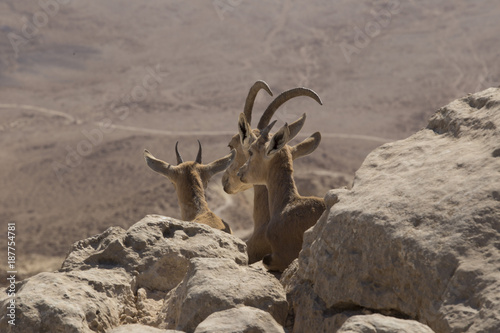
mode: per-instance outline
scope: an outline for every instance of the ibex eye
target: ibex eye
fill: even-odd
[[[253,154],[253,152],[249,150],[248,152],[249,156],[252,156]]]

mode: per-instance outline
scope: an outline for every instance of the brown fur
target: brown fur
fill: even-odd
[[[206,165],[196,162],[190,161],[181,163],[176,166],[173,166],[161,160],[155,158],[149,151],[145,150],[144,155],[148,166],[154,171],[168,178],[174,185],[178,198],[182,219],[186,221],[192,221],[208,225],[214,228],[230,233],[232,233],[228,224],[223,221],[209,209],[205,196],[205,190],[211,177],[217,173],[224,171],[232,161],[236,153],[235,150],[223,158]]]
[[[255,185],[242,183],[237,175],[238,171],[245,163],[248,158],[248,154],[241,144],[240,135],[236,134],[232,139],[229,144],[230,149],[235,149],[236,156],[232,163],[225,171],[222,178],[222,182],[225,192],[232,194],[244,191],[253,187],[254,191],[254,196],[253,217],[254,225],[253,232],[250,238],[246,241],[249,260],[249,264],[259,261],[267,254],[271,253],[271,247],[265,235],[270,217],[269,213],[268,198],[268,194],[266,186],[262,185]],[[261,131],[253,130],[258,135]]]
[[[266,185],[254,185],[242,182],[237,174],[240,168],[245,164],[248,159],[248,146],[244,148],[240,138],[241,134],[236,134],[231,140],[228,148],[236,150],[236,156],[232,163],[226,170],[223,175],[222,181],[224,189],[227,193],[232,194],[247,190],[253,186],[254,192],[254,198],[253,215],[254,227],[252,235],[247,241],[247,249],[250,264],[259,261],[266,255],[272,252],[271,245],[267,239],[266,235],[267,229],[270,219],[268,192]],[[319,145],[321,138],[317,133],[295,146],[291,147],[292,159],[294,160],[312,153]],[[255,141],[260,134],[258,128],[251,131],[253,137],[250,141]]]
[[[244,112],[240,115],[238,123],[239,134],[234,135],[229,143],[229,149],[236,149],[236,156],[233,162],[224,173],[222,180],[224,189],[227,193],[232,194],[250,189],[253,185],[242,183],[237,175],[238,171],[248,159],[248,155],[247,151],[250,145],[260,134],[262,128],[266,127],[277,109],[286,102],[291,99],[301,96],[305,96],[313,99],[320,104],[322,104],[321,100],[315,92],[306,88],[296,88],[283,92],[271,102],[260,118],[257,129],[251,129],[250,125],[252,116],[252,111],[255,98],[260,89],[266,91],[269,95],[273,95],[268,85],[263,81],[258,81],[253,84],[248,93],[244,108]],[[268,192],[265,185],[254,185],[254,207],[253,212],[254,228],[252,236],[247,240],[247,248],[250,264],[260,260],[267,254],[271,253],[271,246],[266,237],[267,227],[270,219],[268,199]],[[293,158],[297,158],[309,154],[316,149],[319,144],[320,136],[313,136],[293,148]]]
[[[263,258],[264,265],[270,270],[282,271],[297,257],[302,247],[303,233],[309,228],[314,225],[326,208],[323,199],[316,197],[304,197],[299,195],[293,177],[293,155],[294,149],[286,144],[290,139],[290,127],[286,125],[269,140],[265,131],[269,131],[271,126],[267,128],[257,140],[250,145],[249,152],[251,156],[239,172],[241,181],[258,185],[266,185],[268,190],[268,200],[270,212],[270,220],[267,227],[266,237],[271,246],[272,252]],[[314,134],[319,137],[319,132]]]

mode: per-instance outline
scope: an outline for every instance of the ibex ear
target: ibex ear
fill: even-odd
[[[244,114],[240,113],[238,121],[238,129],[240,137],[240,141],[242,145],[242,146],[247,147],[251,144],[252,138],[252,131],[250,125],[247,120]]]
[[[299,133],[303,126],[305,122],[306,118],[306,114],[304,113],[299,119],[289,125],[290,135],[289,141],[290,139],[290,141]]]
[[[209,164],[204,166],[204,168],[207,173],[209,177],[211,177],[216,174],[223,171],[229,167],[233,161],[236,155],[236,150],[232,149],[229,155],[228,155]]]
[[[270,140],[268,146],[267,144],[266,152],[266,156],[269,157],[281,150],[286,144],[290,139],[290,132],[288,124],[286,124],[277,132],[276,132]]]
[[[171,165],[165,162],[154,157],[148,150],[144,150],[144,157],[148,166],[154,171],[160,174],[165,176],[171,180],[173,180],[173,177],[176,175],[177,171],[177,167]]]
[[[318,132],[313,133],[311,136],[300,143],[296,145],[291,147],[292,159],[296,159],[310,154],[318,147],[321,141],[321,134]]]

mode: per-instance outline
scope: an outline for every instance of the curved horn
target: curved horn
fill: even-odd
[[[313,90],[306,88],[294,88],[280,94],[267,108],[263,114],[258,124],[257,128],[260,130],[268,125],[276,110],[282,105],[289,100],[295,97],[302,96],[306,96],[311,98],[317,101],[322,106],[322,102],[320,98]]]
[[[177,165],[181,164],[182,162],[183,164],[183,160],[182,157],[179,152],[178,149],[178,142],[177,140],[175,147],[176,156],[177,160]]]
[[[200,141],[198,140],[199,145],[199,149],[195,162],[201,164],[202,164],[202,149]]]
[[[251,123],[252,111],[256,96],[258,92],[262,89],[264,89],[269,95],[273,96],[273,94],[267,83],[263,81],[259,80],[260,81],[256,81],[250,89],[247,96],[244,108],[244,113],[247,120],[249,124]]]
[[[273,122],[263,129],[261,130],[259,138],[260,140],[264,140],[267,141],[269,133],[277,121],[278,120],[274,120]]]

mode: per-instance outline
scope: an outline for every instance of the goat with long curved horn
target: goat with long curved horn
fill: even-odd
[[[267,254],[272,253],[271,245],[265,236],[270,218],[268,195],[267,189],[265,185],[255,185],[242,183],[240,177],[237,176],[238,171],[248,159],[248,145],[261,134],[261,130],[267,127],[275,111],[285,102],[294,97],[301,96],[307,96],[313,98],[321,105],[321,100],[317,94],[311,90],[306,88],[295,88],[281,94],[270,104],[262,116],[260,122],[262,127],[258,129],[252,129],[250,124],[253,102],[259,86],[267,91],[267,85],[262,81],[258,81],[251,87],[245,106],[245,112],[240,114],[238,122],[238,134],[234,135],[228,144],[229,148],[236,150],[236,157],[232,163],[223,174],[222,181],[225,192],[231,194],[241,192],[253,187],[254,193],[254,206],[253,213],[254,229],[252,235],[247,241],[247,248],[250,264],[262,259]],[[292,159],[300,158],[313,152],[319,145],[321,138],[318,132],[314,135],[300,143],[290,148],[292,155]],[[294,137],[298,132],[304,123],[305,119],[305,114],[300,119],[290,124],[289,126],[290,137]]]
[[[242,182],[257,185],[265,185],[268,191],[268,198],[270,218],[264,235],[271,247],[271,252],[263,256],[263,265],[270,270],[282,271],[298,256],[302,246],[304,232],[315,224],[326,208],[324,200],[318,197],[304,197],[299,194],[293,176],[293,153],[297,150],[287,144],[303,125],[305,118],[305,114],[295,122],[292,128],[287,123],[269,139],[268,135],[275,121],[262,130],[260,136],[250,146],[248,150],[249,158],[237,173]],[[310,138],[322,138],[318,131]]]

